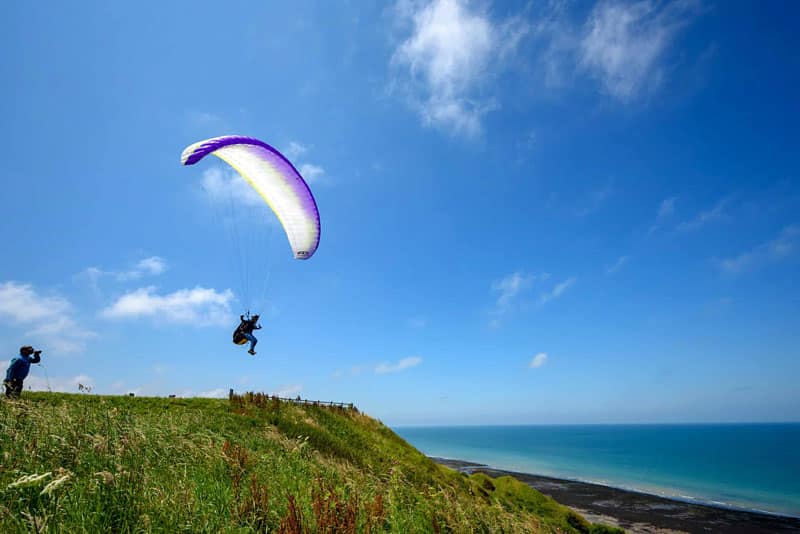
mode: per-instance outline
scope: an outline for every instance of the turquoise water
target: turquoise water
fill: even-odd
[[[800,517],[800,423],[781,424],[601,425],[429,427],[399,427],[394,430],[426,455],[477,462],[501,469],[587,481],[685,500]]]

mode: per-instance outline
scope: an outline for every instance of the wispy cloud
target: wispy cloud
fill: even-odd
[[[308,151],[309,147],[298,142],[294,141],[290,141],[288,146],[285,148],[283,150],[284,155],[292,161],[306,153]]]
[[[602,187],[593,189],[586,194],[581,206],[575,210],[575,214],[580,217],[586,216],[600,209],[603,205],[611,196],[613,192],[613,185],[610,183]]]
[[[213,167],[203,171],[201,186],[213,202],[225,204],[232,203],[250,206],[257,206],[265,204],[258,194],[239,174],[234,171],[217,167]]]
[[[761,244],[748,251],[731,258],[719,260],[718,265],[723,272],[730,275],[737,275],[757,268],[762,265],[778,261],[788,257],[794,253],[800,245],[800,225],[794,224],[784,228],[777,237]]]
[[[69,312],[71,306],[68,300],[60,296],[43,296],[38,294],[31,285],[8,281],[0,285],[0,317],[9,319],[16,323],[35,323],[44,322],[55,317],[61,316]]]
[[[318,182],[319,178],[325,174],[325,170],[320,166],[308,163],[305,163],[300,165],[299,171],[302,177],[310,184]]]
[[[542,285],[551,278],[550,274],[544,273],[536,275],[518,271],[493,282],[491,288],[497,295],[494,307],[491,311],[491,318],[488,325],[494,328],[501,326],[503,317],[513,310],[525,305],[526,301],[524,295],[530,292],[535,283]],[[573,276],[561,282],[556,284],[550,289],[539,296],[538,301],[539,305],[543,305],[552,300],[561,296],[576,280]]]
[[[126,293],[110,306],[101,312],[101,316],[108,319],[124,319],[144,317],[155,317],[166,322],[200,325],[225,325],[231,321],[230,304],[234,297],[233,293],[229,290],[219,292],[214,289],[198,287],[191,289],[184,289],[163,295],[156,294],[156,288],[151,286]]]
[[[416,316],[408,320],[408,324],[410,328],[417,329],[421,329],[427,327],[427,319],[422,316]]]
[[[301,392],[304,387],[300,384],[290,384],[288,385],[279,386],[272,394],[282,397],[287,398],[295,396]]]
[[[656,219],[647,232],[652,234],[661,229],[664,222],[674,214],[676,200],[677,202],[678,197],[675,196],[669,197],[663,200],[660,204]]]
[[[164,273],[167,269],[168,265],[165,259],[158,256],[152,256],[138,261],[133,266],[128,269],[119,271],[107,270],[97,266],[89,267],[76,276],[83,278],[88,279],[93,288],[97,288],[99,280],[105,277],[112,278],[120,282],[138,280],[146,276],[156,276]]]
[[[95,333],[80,326],[74,315],[73,305],[65,298],[58,295],[45,296],[38,293],[32,285],[8,281],[0,284],[0,320],[25,330],[24,335],[35,339],[30,343],[57,353],[67,353],[83,351],[89,339],[96,337]]]
[[[410,35],[395,49],[391,64],[402,74],[394,82],[405,86],[425,125],[442,127],[458,134],[473,136],[480,133],[482,117],[497,106],[493,99],[482,95],[487,74],[497,70],[506,56],[516,47],[518,42],[528,31],[527,23],[521,18],[516,17],[495,23],[481,7],[464,0],[434,0],[427,2],[399,0],[395,9],[399,25],[410,29]]]
[[[384,362],[375,367],[374,374],[380,374],[395,373],[410,368],[414,367],[422,363],[423,359],[417,356],[413,356],[402,359],[395,363]]]
[[[228,396],[228,390],[224,388],[215,388],[215,389],[199,392],[197,393],[196,397],[213,398],[224,398]]]
[[[140,386],[131,386],[127,384],[124,380],[118,380],[109,385],[109,392],[113,394],[127,394],[132,393],[137,396],[141,394],[144,389]]]
[[[225,388],[216,388],[199,392],[195,392],[191,389],[187,388],[176,393],[176,397],[187,398],[225,398],[228,396],[229,390]]]
[[[629,256],[620,256],[615,262],[606,269],[606,274],[613,274],[619,271],[629,260]]]
[[[157,275],[161,274],[166,270],[167,266],[166,262],[163,258],[156,256],[152,256],[141,260],[136,264],[134,271],[139,277],[141,272],[145,274]]]
[[[505,311],[516,297],[530,288],[538,276],[518,271],[493,282],[491,288],[494,292],[498,293],[496,304],[497,311]]]
[[[571,277],[555,285],[549,292],[543,293],[540,297],[540,303],[544,304],[561,296],[566,292],[566,290],[574,284],[576,280],[574,277]]]
[[[548,355],[544,352],[540,352],[534,356],[531,360],[529,364],[529,368],[538,368],[544,365],[548,359]]]
[[[364,365],[356,365],[351,367],[347,370],[339,369],[332,374],[332,378],[337,379],[343,378],[344,376],[349,375],[354,377],[362,374],[368,367]]]
[[[200,127],[217,126],[223,125],[225,121],[221,115],[215,113],[204,111],[191,111],[186,113],[186,116],[189,122],[194,126]]]
[[[700,9],[700,0],[681,0],[666,3],[653,0],[630,2],[611,0],[598,3],[581,26],[571,22],[566,2],[557,1],[529,4],[517,13],[502,19],[491,17],[486,2],[472,2],[468,0],[398,0],[394,10],[398,25],[407,33],[393,53],[391,63],[395,73],[391,88],[404,92],[426,125],[438,127],[469,137],[481,133],[484,116],[499,107],[499,101],[492,94],[492,80],[505,69],[519,67],[511,60],[526,40],[541,42],[536,60],[545,68],[544,82],[547,87],[562,87],[579,72],[595,78],[609,96],[623,102],[633,101],[658,87],[666,77],[669,47],[682,28],[694,20]]]
[[[685,232],[697,230],[708,224],[725,219],[727,216],[725,212],[725,209],[729,201],[726,197],[719,201],[711,208],[698,213],[695,217],[678,225],[675,230],[682,232]]]
[[[657,216],[657,219],[663,219],[670,216],[674,213],[674,207],[678,197],[674,196],[665,199],[661,202]]]
[[[534,37],[545,42],[538,59],[544,70],[544,85],[552,89],[564,87],[574,70],[574,56],[580,45],[580,33],[569,20],[567,14],[567,3],[556,0],[538,3],[540,10],[536,17],[532,29]]]
[[[93,378],[85,374],[81,374],[70,377],[50,377],[42,376],[34,369],[25,381],[25,388],[34,391],[48,391],[68,393],[77,393],[79,390],[79,385],[93,389],[95,388],[95,382]]]
[[[283,153],[295,166],[303,178],[310,184],[319,183],[321,178],[326,174],[325,169],[321,166],[304,160],[303,156],[309,152],[311,147],[296,141],[290,141],[287,147],[284,148]]]
[[[665,52],[677,33],[693,19],[698,3],[688,0],[665,3],[645,0],[632,3],[613,1],[601,2],[595,7],[586,23],[580,47],[580,65],[598,79],[608,94],[622,101],[629,101],[660,84],[665,71],[663,63]]]

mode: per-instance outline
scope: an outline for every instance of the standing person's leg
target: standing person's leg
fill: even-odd
[[[23,381],[19,379],[13,379],[6,382],[6,397],[14,399],[20,398],[23,386]]]

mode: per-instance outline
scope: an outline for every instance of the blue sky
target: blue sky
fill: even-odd
[[[350,402],[390,424],[453,424],[800,420],[800,286],[800,182],[798,175],[800,44],[793,22],[800,14],[795,3],[633,2],[477,2],[439,0],[386,2],[198,3],[13,3],[0,20],[2,141],[0,348],[6,361],[25,343],[43,348],[45,368],[33,368],[29,386],[75,391],[79,382],[101,393],[221,395],[230,387]],[[311,184],[322,216],[322,244],[310,261],[295,261],[275,221],[258,213],[221,160],[180,167],[181,150],[199,139],[232,133],[256,136],[285,151]],[[249,305],[263,313],[257,357],[229,343],[238,315]],[[237,254],[243,245],[250,274],[244,281]],[[266,301],[259,300],[255,286],[266,286]]]

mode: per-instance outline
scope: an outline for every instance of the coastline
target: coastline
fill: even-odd
[[[561,504],[571,507],[591,521],[613,525],[632,533],[714,532],[737,533],[777,533],[800,532],[800,518],[762,512],[742,510],[692,502],[591,483],[491,468],[486,465],[460,460],[431,457],[437,463],[467,474],[482,472],[492,477],[512,476],[554,499]]]

